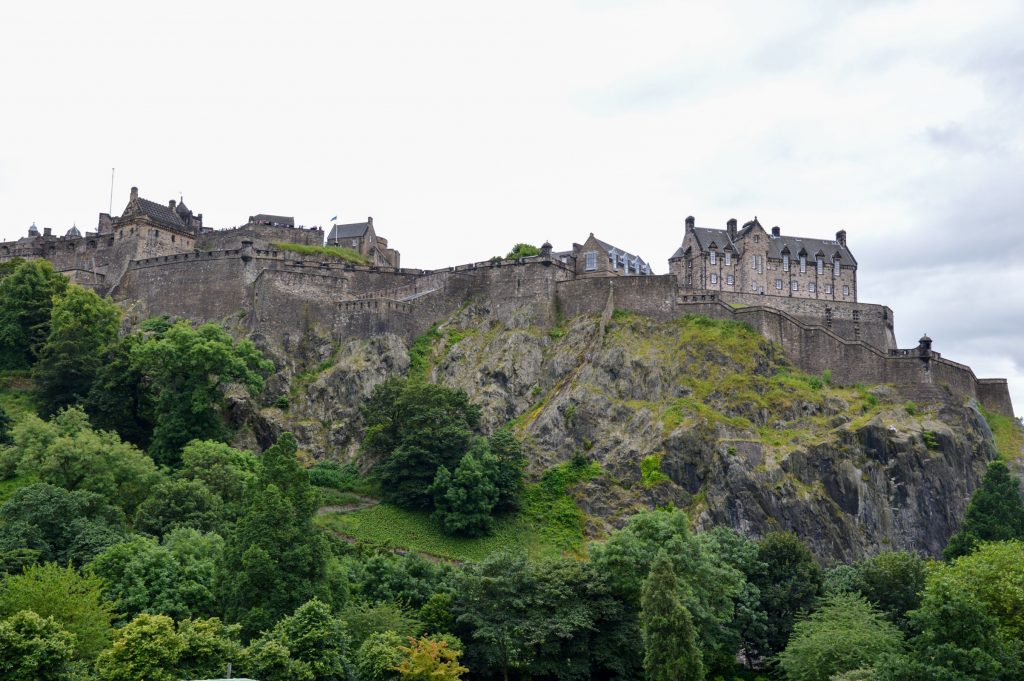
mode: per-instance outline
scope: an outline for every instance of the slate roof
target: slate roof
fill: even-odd
[[[333,225],[332,229],[328,236],[328,241],[339,239],[361,237],[366,234],[370,225],[368,221],[361,223],[356,223],[337,225]]]
[[[163,204],[159,204],[140,197],[137,200],[138,206],[142,214],[162,225],[181,231],[190,231],[175,211],[168,206]]]
[[[741,255],[741,250],[738,243],[731,240],[727,230],[720,229],[695,227],[693,231],[702,251],[706,251],[713,244],[720,250],[724,250],[726,246],[731,246],[734,252],[737,256]]]
[[[256,224],[262,224],[281,225],[294,227],[294,217],[265,214],[258,214],[250,218],[251,221]]]
[[[768,258],[781,259],[783,250],[788,248],[790,256],[796,260],[802,250],[806,252],[808,259],[812,261],[819,252],[823,255],[825,260],[830,262],[833,257],[837,252],[844,263],[856,265],[856,261],[847,247],[835,240],[828,240],[788,236],[784,235],[777,237],[769,235],[768,252]]]

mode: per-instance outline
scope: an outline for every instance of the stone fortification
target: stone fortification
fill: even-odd
[[[892,309],[856,301],[856,264],[841,231],[833,241],[781,237],[776,227],[769,234],[755,219],[739,231],[731,220],[724,231],[696,228],[689,218],[682,248],[670,260],[670,275],[653,276],[643,259],[591,236],[571,251],[557,252],[545,243],[539,255],[515,260],[493,260],[430,271],[397,267],[398,255],[364,223],[371,240],[354,246],[375,254],[370,265],[355,265],[327,252],[299,253],[280,245],[323,246],[324,231],[295,227],[293,219],[259,214],[240,227],[213,231],[181,203],[160,204],[140,199],[135,188],[122,217],[100,216],[97,231],[81,235],[75,227],[61,238],[32,227],[26,238],[0,244],[0,260],[16,257],[45,258],[76,282],[125,302],[134,322],[158,314],[231,324],[287,348],[311,329],[336,340],[393,333],[409,341],[471,302],[510,326],[555,325],[561,318],[622,308],[664,320],[692,313],[745,322],[779,345],[795,365],[811,373],[830,372],[834,381],[846,384],[894,383],[912,398],[929,399],[943,395],[975,399],[994,412],[1013,415],[1005,379],[978,379],[969,367],[953,362],[932,351],[930,338],[911,350],[896,348]],[[357,238],[334,229],[336,245]]]

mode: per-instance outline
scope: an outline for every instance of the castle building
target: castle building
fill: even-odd
[[[388,243],[386,239],[377,235],[374,229],[372,217],[368,217],[366,222],[333,225],[327,239],[327,245],[349,248],[368,258],[373,265],[396,268],[400,267],[400,255],[398,251],[388,248]]]
[[[635,276],[650,276],[652,272],[650,266],[638,256],[596,238],[592,232],[583,244],[573,243],[571,250],[551,253],[551,257],[573,269],[578,277]]]
[[[680,247],[669,260],[669,268],[686,290],[760,295],[857,303],[856,261],[847,246],[845,230],[838,231],[834,240],[784,236],[779,227],[773,227],[769,234],[755,217],[737,230],[737,220],[731,218],[724,229],[696,227],[693,216],[686,218],[684,239]]]

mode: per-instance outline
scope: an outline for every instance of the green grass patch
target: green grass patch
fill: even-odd
[[[641,471],[641,482],[644,487],[649,489],[657,485],[667,483],[670,479],[660,468],[662,461],[663,453],[658,453],[643,458],[640,465]]]
[[[23,415],[36,412],[36,406],[34,401],[35,387],[30,377],[30,372],[26,370],[22,371],[11,370],[0,372],[0,407],[11,417],[12,421],[16,421]]]
[[[495,532],[490,537],[466,538],[446,536],[428,512],[407,510],[386,503],[350,513],[326,514],[317,517],[315,522],[320,526],[375,545],[424,553],[458,561],[480,561],[495,551],[511,549],[524,551],[532,560],[568,555],[581,555],[584,549],[583,528],[584,515],[567,492],[571,486],[601,474],[601,467],[595,463],[571,462],[548,469],[537,483],[527,484],[521,512],[496,519]]]
[[[318,496],[318,506],[346,506],[363,503],[365,497],[350,491],[343,491],[338,489],[326,487],[316,487],[315,489]]]
[[[989,411],[983,407],[979,407],[993,435],[997,452],[1000,459],[1004,461],[1015,461],[1024,456],[1024,430],[1016,419]]]
[[[279,250],[288,251],[306,255],[320,255],[337,258],[343,261],[359,265],[370,265],[369,259],[352,249],[343,247],[333,246],[322,246],[290,243],[284,242],[272,242],[271,246]]]
[[[415,381],[425,382],[429,376],[434,360],[436,344],[442,337],[435,323],[429,330],[417,337],[409,347],[410,364],[408,378]]]

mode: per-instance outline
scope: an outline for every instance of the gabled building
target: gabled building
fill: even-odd
[[[697,227],[693,217],[687,217],[683,243],[669,260],[670,272],[676,275],[681,287],[696,292],[711,291],[851,302],[857,302],[856,261],[847,245],[845,230],[838,231],[834,240],[789,236],[782,235],[779,226],[766,231],[756,217],[739,228],[735,219],[728,220],[725,229]]]
[[[334,224],[327,237],[327,245],[345,247],[356,251],[369,259],[372,265],[399,268],[400,264],[400,253],[396,250],[388,248],[388,243],[386,238],[378,236],[374,229],[372,217],[368,217],[367,222],[346,224]]]
[[[572,250],[552,253],[551,258],[573,268],[578,277],[610,276],[648,276],[652,274],[650,266],[640,257],[596,238],[592,232],[583,244],[573,243]]]

